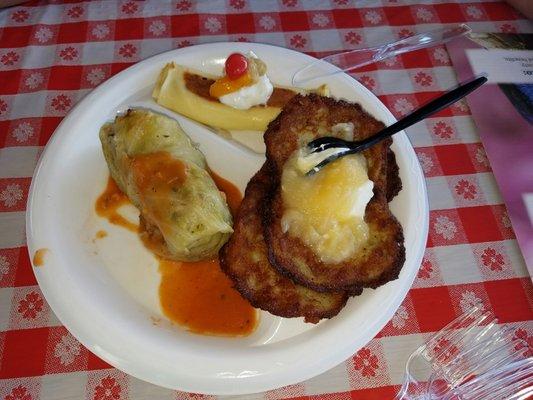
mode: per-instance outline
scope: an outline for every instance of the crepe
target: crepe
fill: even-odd
[[[104,154],[112,177],[120,188],[141,212],[141,220],[151,235],[161,234],[168,250],[165,256],[180,261],[195,261],[215,257],[232,232],[232,218],[225,200],[207,171],[207,165],[203,154],[195,147],[176,121],[165,116],[145,110],[129,110],[125,115],[117,117],[114,122],[105,124],[100,131],[100,138]]]
[[[169,63],[161,71],[152,94],[155,101],[160,105],[196,121],[218,129],[226,130],[265,131],[268,125],[281,111],[284,106],[297,94],[316,93],[325,96],[329,95],[328,85],[323,85],[311,90],[289,87],[283,87],[275,85],[272,94],[265,105],[257,105],[245,110],[234,108],[222,103],[216,98],[210,95],[210,87],[217,78],[200,72],[185,68],[174,63]]]
[[[276,117],[282,109],[278,106],[258,106],[245,110],[236,109],[221,103],[216,98],[210,98],[207,89],[207,95],[203,95],[203,86],[209,87],[214,81],[213,77],[202,75],[197,72],[187,71],[182,67],[173,63],[166,65],[160,74],[152,95],[156,102],[162,106],[197,121],[213,127],[229,130],[251,130],[264,131],[270,121]]]

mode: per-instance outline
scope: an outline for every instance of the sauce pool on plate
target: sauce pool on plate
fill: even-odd
[[[50,251],[46,248],[42,248],[40,249],[39,249],[34,253],[33,262],[34,267],[40,267],[44,265],[46,254]]]
[[[160,303],[164,313],[169,319],[187,327],[192,332],[204,334],[232,336],[244,336],[250,334],[255,328],[257,320],[256,310],[232,287],[232,282],[221,270],[218,260],[212,260],[196,262],[175,262],[161,259],[159,268],[162,277],[159,289]]]
[[[107,236],[107,232],[103,230],[100,230],[96,232],[95,238],[97,239],[101,239]]]
[[[233,287],[231,280],[222,272],[218,259],[195,262],[178,262],[158,257],[161,277],[159,292],[160,305],[165,316],[195,333],[210,335],[233,336],[245,336],[251,334],[257,326],[257,312]],[[141,217],[140,227],[130,222],[119,213],[120,207],[131,203],[126,195],[122,193],[111,176],[105,190],[98,199],[95,206],[97,214],[105,218],[111,223],[138,233],[145,247],[157,255],[167,252],[162,235],[158,232],[149,231]],[[169,184],[177,184],[184,179],[184,168],[174,168],[156,172],[150,167],[165,160],[163,155],[157,154],[152,163],[146,158],[138,158],[135,167],[141,182],[153,176],[160,189]],[[231,182],[210,171],[210,174],[218,188],[224,194],[231,212],[235,216],[243,197],[239,189]]]
[[[120,226],[133,232],[138,232],[138,226],[125,218],[118,212],[118,209],[123,206],[130,203],[128,198],[119,188],[114,180],[110,176],[105,190],[98,198],[96,202],[95,208],[97,215],[105,218],[112,224]]]

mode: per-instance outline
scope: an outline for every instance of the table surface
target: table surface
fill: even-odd
[[[466,22],[477,32],[533,32],[533,24],[504,3],[485,1],[400,1],[304,0],[150,1],[41,2],[0,10],[0,400],[60,399],[180,399],[204,397],[160,388],[129,376],[103,362],[75,340],[50,310],[35,280],[25,245],[24,211],[32,174],[40,153],[61,120],[76,103],[101,82],[141,59],[174,48],[215,41],[244,41],[269,43],[316,55],[382,43],[449,24]],[[392,399],[402,381],[404,365],[410,353],[429,335],[479,300],[514,330],[514,344],[526,354],[533,356],[533,289],[491,169],[465,101],[407,130],[425,173],[431,210],[427,249],[415,283],[393,318],[376,338],[339,366],[311,380],[246,398]],[[445,47],[436,47],[390,59],[358,71],[353,75],[372,91],[399,117],[458,82]]]

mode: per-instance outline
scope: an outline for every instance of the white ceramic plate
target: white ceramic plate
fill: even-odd
[[[349,357],[374,337],[393,315],[409,290],[422,258],[427,236],[428,206],[424,179],[414,151],[404,133],[395,136],[394,147],[404,188],[390,206],[404,228],[406,261],[399,278],[375,290],[366,289],[361,296],[351,299],[337,317],[316,325],[306,324],[300,319],[283,319],[261,311],[259,328],[248,338],[224,338],[196,335],[170,323],[162,316],[157,295],[159,280],[156,260],[142,245],[135,235],[96,216],[94,209],[95,200],[105,187],[108,173],[98,138],[99,126],[130,106],[148,107],[176,118],[205,154],[212,169],[244,189],[248,180],[263,162],[263,156],[243,146],[215,135],[201,126],[157,106],[151,99],[150,94],[159,71],[169,61],[212,73],[221,72],[223,59],[232,52],[252,50],[267,63],[270,78],[277,84],[289,85],[294,71],[315,59],[297,52],[268,45],[242,43],[215,43],[175,50],[150,58],[127,69],[98,87],[80,102],[61,123],[44,151],[32,182],[27,215],[27,236],[30,255],[40,248],[49,249],[44,266],[34,269],[42,292],[60,320],[80,342],[107,362],[131,375],[164,387],[206,394],[242,394],[264,391],[311,378],[333,367]],[[373,115],[388,125],[396,120],[382,103],[363,86],[345,74],[337,74],[325,79],[335,97],[358,102]],[[95,231],[103,228],[109,233],[106,238],[94,241]],[[130,209],[131,218],[137,218],[136,209]],[[326,71],[334,67],[322,65]]]

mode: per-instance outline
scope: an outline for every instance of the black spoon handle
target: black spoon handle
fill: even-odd
[[[361,141],[349,143],[359,151],[366,149],[398,132],[403,130],[432,115],[454,103],[469,94],[487,81],[486,77],[482,76],[477,78],[458,87],[431,101],[395,123],[384,129],[377,134]]]

